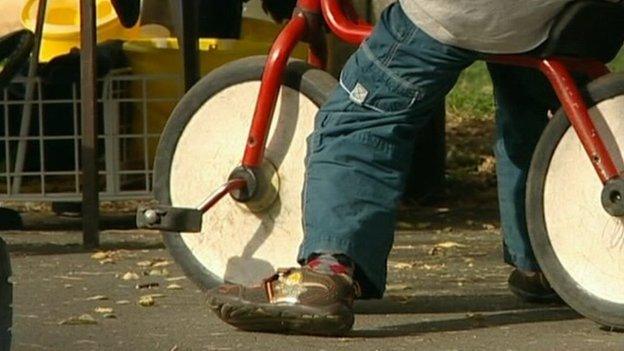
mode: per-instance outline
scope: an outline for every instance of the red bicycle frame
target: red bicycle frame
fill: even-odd
[[[323,33],[320,26],[321,20],[341,39],[350,43],[359,44],[372,32],[372,26],[361,21],[357,17],[349,0],[298,0],[296,13],[278,36],[269,53],[263,76],[260,90],[242,162],[243,167],[254,168],[259,167],[263,160],[266,141],[282,80],[282,76],[290,55],[296,44],[304,38],[310,45],[308,63],[323,69],[326,64],[326,49]],[[585,60],[562,57],[543,58],[527,55],[493,55],[486,58],[489,62],[528,67],[540,70],[549,80],[590,159],[600,179],[604,183],[619,176],[619,172],[601,137],[589,115],[587,105],[576,82],[572,76],[572,72],[582,73],[593,80],[610,72],[603,63],[596,60]]]

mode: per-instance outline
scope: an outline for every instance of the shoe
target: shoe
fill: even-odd
[[[351,330],[354,322],[353,303],[358,290],[352,279],[347,274],[327,274],[319,273],[307,267],[277,270],[279,272],[267,279],[259,286],[254,287],[226,284],[208,291],[208,304],[221,320],[239,329],[249,331],[321,335],[342,335]]]
[[[544,303],[548,303],[563,302],[559,296],[552,288],[542,272],[541,271],[531,272],[525,272],[515,269],[510,275],[508,279],[508,286],[511,292],[513,293],[525,302]]]

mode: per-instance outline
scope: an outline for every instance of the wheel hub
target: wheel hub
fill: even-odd
[[[241,178],[245,180],[248,185],[244,188],[232,191],[230,194],[239,204],[247,208],[252,212],[261,212],[271,207],[277,198],[279,191],[279,179],[276,168],[269,160],[265,159],[262,165],[257,168],[248,168],[241,166],[237,167],[231,174],[229,179],[237,178]]]
[[[602,197],[601,195],[602,204],[606,212],[613,216],[618,217],[624,216],[624,179],[620,178],[610,180],[606,183],[602,191]]]

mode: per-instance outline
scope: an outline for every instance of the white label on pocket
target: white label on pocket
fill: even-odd
[[[363,85],[358,82],[350,93],[350,99],[354,102],[361,105],[365,100],[368,95],[368,91]]]

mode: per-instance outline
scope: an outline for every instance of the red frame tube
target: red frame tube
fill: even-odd
[[[273,114],[282,82],[282,76],[291,53],[296,45],[304,36],[307,30],[307,25],[305,17],[300,14],[291,19],[279,35],[272,47],[269,53],[262,78],[262,81],[254,114],[242,162],[243,166],[251,168],[258,167],[262,164],[267,136],[270,129]]]
[[[341,39],[351,44],[358,45],[370,35],[372,31],[372,25],[360,22],[355,23],[346,16],[344,6],[341,0],[320,0],[321,4],[322,13],[328,26],[332,32]]]
[[[305,13],[317,14],[321,11],[329,28],[341,39],[352,44],[358,44],[371,34],[372,27],[353,18],[353,9],[344,9],[349,3],[343,3],[339,0],[298,0],[298,6],[302,11],[295,14],[278,37],[272,47],[264,71],[256,108],[242,162],[243,166],[252,168],[260,166],[263,160],[266,141],[282,80],[282,76],[290,55],[295,46],[302,38],[318,34],[309,32],[315,29],[309,27]],[[488,62],[529,67],[539,69],[550,81],[570,121],[603,183],[618,176],[618,171],[599,134],[589,115],[585,101],[570,72],[580,72],[594,79],[610,72],[600,61],[558,57],[545,59],[524,55],[494,55],[487,58]],[[318,67],[325,67],[324,49],[314,43],[309,53],[308,61]]]
[[[564,63],[556,59],[544,59],[540,66],[540,70],[547,76],[555,91],[569,120],[577,134],[595,169],[603,184],[619,175],[616,167],[598,131],[589,114],[588,109],[582,94],[578,88],[572,76]]]
[[[568,118],[590,159],[603,185],[609,180],[620,176],[617,168],[588,112],[588,107],[575,80],[570,72],[581,72],[593,80],[610,72],[608,68],[601,62],[593,60],[586,60],[570,58],[556,57],[543,59],[538,57],[519,55],[495,55],[487,58],[488,62],[529,67],[538,69],[547,77],[559,99]]]

